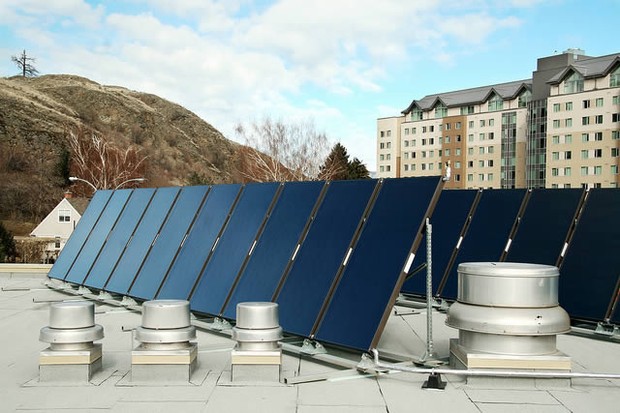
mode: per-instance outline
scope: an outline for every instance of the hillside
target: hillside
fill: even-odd
[[[199,182],[222,183],[235,181],[235,166],[239,145],[227,139],[216,129],[193,113],[178,105],[151,94],[142,93],[115,86],[104,86],[82,77],[67,75],[47,75],[34,78],[13,77],[0,79],[0,220],[37,221],[47,214],[60,199],[68,187],[62,172],[63,156],[71,155],[68,144],[68,131],[79,126],[99,133],[119,147],[124,148],[133,145],[141,149],[141,153],[147,156],[145,174],[149,186],[181,185]]]

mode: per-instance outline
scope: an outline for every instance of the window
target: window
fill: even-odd
[[[620,120],[620,113],[616,113],[612,114],[612,122],[619,122]]]
[[[489,140],[493,140],[494,138],[494,132],[489,132],[488,134],[488,138]]]
[[[596,99],[595,103],[596,107],[603,107],[604,105],[604,99],[602,98],[596,98]]]
[[[386,165],[386,172],[390,172],[391,171],[391,167],[390,165]]]
[[[489,119],[488,121],[488,125],[491,127],[494,126],[494,119]]]
[[[602,166],[595,166],[594,169],[594,175],[601,175],[602,173]]]
[[[467,174],[467,180],[468,182],[472,182],[473,180],[473,174]]]
[[[451,141],[451,140],[450,136],[446,136],[444,139],[445,144],[446,143],[450,143]]]
[[[565,135],[564,143],[568,144],[572,143],[572,135],[570,134],[566,134],[568,135]]]
[[[620,131],[616,130],[614,131],[612,131],[612,139],[615,140],[616,140],[620,139]]]
[[[527,103],[531,101],[532,94],[530,90],[525,90],[519,95],[518,104],[519,107],[526,107]]]
[[[403,134],[408,135],[409,135],[410,131],[410,130],[409,128],[405,128],[404,132],[406,132]]]
[[[474,140],[474,135],[472,134],[468,134],[468,142],[473,142]]]
[[[445,125],[445,129],[448,130],[452,129],[451,128],[451,124],[450,123],[446,123]]]
[[[429,128],[429,132],[434,132],[434,125],[430,125]]]
[[[429,138],[429,145],[433,145],[434,143],[434,138]]]
[[[380,143],[380,149],[384,149],[385,148],[385,144],[383,143],[384,142]]]
[[[602,141],[603,139],[603,133],[601,132],[595,132],[594,137],[595,135],[595,141]]]
[[[455,164],[455,169],[460,169],[461,167],[461,163],[460,161],[456,161]]]
[[[557,160],[561,159],[559,157],[559,152],[552,152],[552,160]]]
[[[581,176],[587,176],[588,174],[588,168],[587,166],[583,166],[580,168],[581,172]]]
[[[430,151],[429,152],[429,156],[430,158],[434,157],[434,151],[432,150]]]
[[[461,142],[461,135],[456,135],[456,140],[457,142]]]
[[[391,142],[387,142],[386,144],[386,148],[389,149],[391,148]]]
[[[611,148],[611,157],[618,157],[619,152],[619,148]]]
[[[385,168],[384,166],[380,166],[380,172],[384,172]]]
[[[479,122],[479,126],[481,127],[485,127],[486,125],[486,120],[482,119]]]
[[[424,163],[422,164],[421,165],[421,170],[424,170],[422,171],[426,170],[426,164]]]
[[[448,109],[444,104],[440,102],[435,107],[435,118],[442,118],[448,115],[447,114]]]
[[[469,128],[473,128],[474,126],[474,122],[473,120],[468,122],[468,126]]]
[[[557,176],[559,175],[558,168],[552,168],[552,176]]]
[[[461,124],[462,126],[461,122],[456,122],[455,125],[455,129],[461,129]]]
[[[404,171],[408,171],[409,169],[409,164],[404,164]]]
[[[445,149],[444,154],[444,156],[450,156],[450,149]]]
[[[589,140],[589,134],[587,133],[582,133],[582,142],[588,142]]]
[[[455,176],[455,180],[456,182],[460,182],[461,180],[461,176],[460,174],[456,174]]]
[[[474,148],[470,147],[469,149],[468,147],[468,155],[473,155],[474,153]]]
[[[565,151],[564,154],[564,159],[568,160],[572,159],[572,152],[570,151]]]
[[[620,85],[620,67],[619,65],[616,69],[611,72],[610,77],[610,87],[619,87]]]
[[[565,79],[564,84],[564,94],[572,93],[583,92],[584,82],[583,76],[576,72],[573,72],[570,76]]]
[[[475,113],[474,112],[474,106],[472,105],[468,106],[464,106],[460,108],[460,111],[461,115],[466,115]]]
[[[411,113],[411,117],[412,121],[418,121],[423,119],[423,113],[421,109],[417,108],[414,108]]]
[[[424,126],[422,128],[422,133],[426,133],[427,132],[427,128],[428,127]]]
[[[54,249],[59,250],[61,247],[61,242],[60,237],[55,237],[54,244]]]
[[[588,150],[581,150],[581,159],[588,159]]]
[[[391,137],[391,130],[387,130],[386,135],[387,137]]]
[[[391,160],[391,154],[387,154],[386,156],[386,160]]]
[[[404,141],[404,146],[407,147],[409,146],[409,141],[407,140]]]
[[[555,144],[559,144],[560,140],[559,139],[559,135],[553,135],[552,138],[552,143]]]
[[[565,127],[572,127],[572,118],[568,118],[566,119],[565,120]]]
[[[595,149],[593,153],[595,159],[596,158],[601,158],[602,156],[602,149]]]
[[[590,108],[590,100],[583,100],[583,108],[585,109]]]
[[[484,174],[478,174],[478,180],[480,181],[484,181]]]
[[[435,169],[434,168],[434,164],[433,163],[429,163],[428,165],[428,169],[431,170]]]
[[[480,160],[478,165],[480,166],[478,167],[482,167],[480,168],[484,167],[484,161],[482,160]]]
[[[70,222],[71,220],[71,214],[70,210],[59,210],[58,213],[58,222]]]
[[[385,155],[381,154],[380,157],[380,161],[384,161],[385,159]]]
[[[455,154],[456,156],[460,156],[461,154],[461,150],[460,148],[456,148],[455,150]]]
[[[485,133],[480,133],[479,135],[479,139],[482,141],[486,140],[485,139]]]
[[[416,144],[416,140],[415,139],[411,141],[412,146],[414,146],[415,148]]]
[[[488,173],[487,176],[487,180],[489,181],[493,181],[494,177],[494,174],[492,173]]]
[[[598,124],[602,124],[603,122],[603,115],[596,115],[595,118],[595,123]]]
[[[618,165],[611,165],[611,174],[616,175],[618,174]]]
[[[620,102],[620,96],[614,96],[613,95],[612,100],[613,105],[618,105]]]
[[[380,137],[385,137],[385,132],[384,131],[380,131]]]
[[[560,110],[560,103],[557,103],[553,104],[553,112],[559,112]]]
[[[473,167],[473,161],[468,161],[468,167],[471,168]]]
[[[570,167],[566,167],[564,170],[564,175],[567,176],[571,176],[572,168]]]
[[[584,116],[583,118],[582,116],[582,125],[589,125],[590,123],[590,118],[588,116]]]
[[[485,153],[485,148],[483,147],[479,147],[479,154],[481,155]]]
[[[425,139],[422,139],[422,146],[425,146],[427,143],[427,139],[423,138]]]
[[[409,159],[409,152],[404,152],[404,159]]]
[[[417,128],[415,127],[413,128],[412,129],[412,134],[416,134],[417,132]]]
[[[494,95],[489,99],[488,106],[488,111],[495,111],[502,110],[503,108],[503,99],[496,94],[492,94]]]
[[[559,119],[555,119],[554,121],[553,119],[553,128],[559,128],[560,126],[560,121]]]

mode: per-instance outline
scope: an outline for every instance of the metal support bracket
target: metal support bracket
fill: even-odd
[[[603,322],[599,322],[594,333],[603,335],[608,336],[615,339],[620,339],[620,327],[616,325],[609,323]]]
[[[136,306],[138,305],[136,301],[133,299],[127,296],[123,296],[123,297],[121,301],[121,305],[124,306],[128,307],[132,306]]]
[[[78,294],[83,295],[92,294],[92,292],[87,288],[83,286],[80,286],[77,291]]]
[[[443,390],[444,390],[446,386],[446,382],[445,382],[441,379],[441,375],[438,373],[433,372],[429,376],[427,380],[423,383],[422,388],[422,389]]]
[[[314,355],[317,354],[325,354],[328,352],[327,351],[321,343],[308,339],[304,339],[300,352],[304,354]]]
[[[232,325],[226,320],[216,317],[211,325],[212,330],[221,331],[228,330],[232,329]]]

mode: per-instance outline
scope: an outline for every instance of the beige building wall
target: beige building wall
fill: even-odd
[[[403,116],[396,117],[382,118],[377,120],[377,144],[376,148],[377,158],[377,178],[386,178],[401,177],[398,166],[400,163],[400,126],[404,119]]]
[[[620,87],[610,88],[609,76],[584,81],[583,92],[564,94],[564,81],[552,88],[548,103],[548,129],[547,162],[546,167],[547,187],[554,188],[603,187],[618,187],[619,177],[618,173],[620,149]]]

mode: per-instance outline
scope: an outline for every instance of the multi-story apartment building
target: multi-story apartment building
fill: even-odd
[[[537,69],[531,79],[431,95],[413,101],[399,116],[377,119],[377,177],[394,177],[443,175],[448,164],[451,168],[451,178],[445,187],[454,188],[593,187],[616,187],[619,180],[618,165],[620,150],[620,54],[589,58],[578,50],[568,50],[562,54],[538,59]]]

